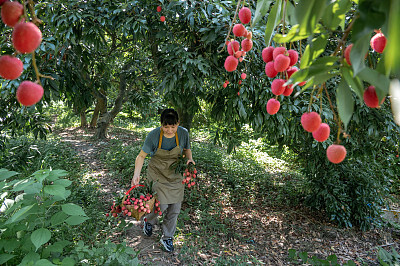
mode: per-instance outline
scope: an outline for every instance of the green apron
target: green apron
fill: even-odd
[[[171,204],[181,202],[183,201],[184,193],[184,184],[182,184],[183,176],[179,173],[175,173],[175,170],[169,169],[170,165],[178,160],[178,156],[181,154],[181,150],[179,146],[179,142],[177,133],[175,133],[176,142],[177,146],[170,151],[162,149],[161,148],[163,133],[162,128],[161,130],[158,148],[155,154],[150,159],[147,171],[147,175],[150,180],[154,181],[153,190],[157,193],[157,197],[161,204]]]

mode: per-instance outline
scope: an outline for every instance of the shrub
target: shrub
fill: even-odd
[[[63,177],[68,173],[62,170],[40,170],[27,177],[21,176],[16,172],[0,169],[0,179],[3,185],[1,193],[0,228],[2,232],[0,236],[0,264],[6,264],[15,265],[19,264],[26,265],[31,264],[46,265],[51,263],[67,265],[74,265],[78,263],[101,265],[137,265],[138,261],[135,255],[135,251],[124,244],[116,244],[108,242],[95,242],[93,246],[85,245],[82,239],[75,244],[76,235],[72,233],[74,228],[89,219],[82,207],[66,200],[72,194],[68,188],[73,182]]]

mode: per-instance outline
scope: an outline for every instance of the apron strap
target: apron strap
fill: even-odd
[[[163,134],[163,130],[161,129],[160,128],[161,131],[159,139],[159,142],[158,149],[162,148],[161,147]]]
[[[161,129],[160,135],[158,149],[162,148],[161,147],[163,134],[163,130],[161,128],[160,131]],[[179,141],[177,131],[175,134],[176,142],[177,146],[179,146]]]

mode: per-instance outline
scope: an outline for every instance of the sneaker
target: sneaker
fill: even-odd
[[[144,221],[143,231],[146,236],[151,236],[152,234],[152,226],[153,228],[152,224],[151,224],[145,220]]]
[[[169,239],[161,239],[160,241],[163,246],[165,250],[165,251],[169,252],[173,252],[174,250],[173,242],[172,238],[167,238]]]

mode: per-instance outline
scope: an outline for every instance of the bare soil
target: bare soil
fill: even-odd
[[[307,251],[310,257],[315,255],[321,259],[335,253],[340,263],[353,260],[359,265],[379,265],[377,258],[377,250],[382,247],[389,251],[393,248],[400,252],[400,231],[392,228],[376,229],[365,232],[361,232],[354,229],[341,229],[332,224],[325,222],[321,215],[302,209],[266,207],[249,211],[236,206],[225,208],[225,212],[221,217],[222,221],[225,215],[230,216],[232,223],[230,227],[233,234],[215,233],[223,251],[216,253],[206,247],[208,236],[199,236],[203,238],[196,243],[189,244],[198,248],[198,254],[194,254],[190,264],[203,265],[214,265],[219,256],[249,255],[257,258],[260,264],[271,265],[291,265],[288,259],[288,250],[292,248],[298,251]],[[66,129],[58,133],[64,142],[70,143],[91,170],[91,174],[97,177],[102,189],[111,200],[111,193],[120,191],[124,188],[110,177],[106,168],[99,158],[100,151],[109,148],[109,140],[115,138],[124,140],[128,145],[135,141],[133,134],[116,133],[111,129],[107,140],[95,141],[91,138],[94,131],[78,129]],[[135,250],[141,250],[138,257],[142,265],[189,265],[179,260],[179,255],[184,244],[178,238],[175,242],[175,250],[172,254],[163,251],[159,243],[160,229],[156,226],[153,236],[149,237],[143,235],[141,221],[127,220],[134,225],[122,235]],[[185,222],[185,230],[199,226],[192,220]]]

